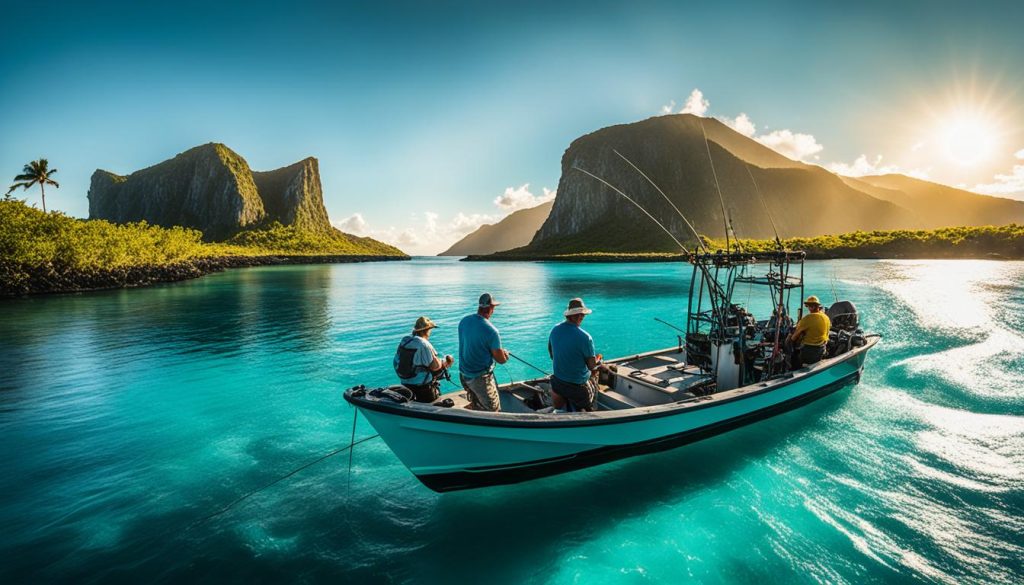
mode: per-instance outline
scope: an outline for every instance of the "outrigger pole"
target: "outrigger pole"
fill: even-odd
[[[660,222],[637,202],[620,190],[603,179],[586,170],[574,165],[573,168],[590,176],[607,186],[630,202],[639,209],[664,231],[680,248],[685,253],[689,254],[689,252],[683,244]]]
[[[623,197],[639,209],[666,233],[679,246],[681,250],[692,258],[693,256],[665,226],[637,202],[622,191],[598,176],[573,164],[573,168],[599,181]],[[712,276],[703,262],[694,262],[694,266],[700,269],[708,283],[708,290],[713,302],[716,294],[722,299],[728,299],[728,295],[717,280]],[[725,325],[724,315],[719,315],[720,327],[724,329]],[[693,227],[676,207],[676,210],[693,231]],[[699,242],[704,245],[695,229],[693,232]],[[631,162],[630,165],[643,175]],[[649,181],[651,180],[644,175]]]
[[[616,150],[612,149],[614,153],[625,161],[650,183],[664,198],[673,208],[694,235],[698,243],[705,252],[710,254],[710,251],[704,243],[702,239],[691,223],[685,217],[678,208],[667,196],[655,182],[651,179],[646,174],[627,158]]]
[[[630,202],[639,209],[666,233],[680,248],[687,255],[691,254],[681,242],[659,221],[650,213],[637,202],[622,191],[609,183],[600,177],[586,170],[574,165],[572,168],[581,172],[595,179],[610,188]],[[713,279],[709,282],[713,282],[716,286],[718,294],[725,298],[725,293],[718,284],[716,280]],[[703,248],[704,246],[698,233],[694,229],[693,233]],[[702,271],[704,271],[706,277],[711,278],[711,274],[707,273],[707,268],[700,264]],[[692,230],[692,226],[680,212],[680,215]]]
[[[766,212],[766,214],[772,226],[775,237],[775,241],[780,251],[784,251],[784,247],[781,242],[775,223],[763,197],[749,167],[749,164],[744,161],[747,172],[754,186],[756,192]]]
[[[719,182],[711,154],[703,122],[703,119],[700,119],[700,124],[708,156],[720,201],[722,210],[726,241],[726,249],[727,255],[730,251],[729,238],[729,228],[727,214],[723,196],[720,187]]]

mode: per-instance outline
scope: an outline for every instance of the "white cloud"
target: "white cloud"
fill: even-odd
[[[683,114],[691,114],[699,116],[703,116],[707,111],[710,105],[709,101],[705,99],[701,90],[695,88],[688,97],[683,107],[679,112]]]
[[[529,182],[519,187],[509,187],[505,189],[504,194],[494,199],[494,204],[500,209],[506,212],[512,212],[521,209],[531,208],[554,199],[556,192],[545,188],[542,189],[543,194],[539,196],[534,195],[529,189]]]
[[[545,187],[539,196],[531,192],[527,183],[517,187],[506,187],[504,194],[494,199],[493,203],[498,209],[498,213],[471,213],[457,212],[445,221],[438,212],[426,211],[410,214],[405,226],[390,225],[385,228],[374,228],[359,211],[339,221],[333,221],[332,225],[348,233],[361,236],[367,236],[396,246],[413,255],[424,255],[435,254],[446,249],[458,240],[486,224],[496,223],[514,211],[535,206],[554,199],[556,192]]]
[[[1015,158],[1019,159],[1024,160],[1024,148],[1021,149],[1014,154]]]
[[[739,133],[748,137],[752,137],[756,132],[756,126],[746,113],[740,113],[736,118],[732,119],[725,117],[721,118],[721,121]]]
[[[882,165],[883,156],[879,154],[869,161],[866,154],[861,154],[851,163],[835,162],[824,165],[827,169],[836,174],[851,177],[857,177],[897,173],[926,180],[929,174],[928,170],[916,169],[904,169],[896,165]]]
[[[794,160],[804,160],[822,151],[824,147],[818,143],[813,135],[801,133],[795,133],[787,129],[773,131],[769,134],[755,137],[757,141]]]
[[[367,223],[361,213],[354,213],[354,214],[342,220],[332,222],[333,225],[344,232],[360,236],[365,235],[368,227]]]
[[[824,148],[811,134],[799,133],[786,129],[776,130],[767,134],[756,136],[756,126],[752,119],[745,113],[741,113],[734,118],[722,117],[717,118],[742,135],[749,137],[788,157],[796,160],[805,161],[810,158],[818,159],[818,155]],[[710,103],[699,88],[695,88],[691,93],[679,113],[686,113],[704,116],[710,108]],[[661,114],[670,114],[675,105],[675,101],[661,108]]]
[[[674,110],[676,104],[675,100],[671,100],[669,104],[663,105],[660,111],[662,115],[672,114]]]
[[[926,146],[926,142],[920,141],[912,145],[910,150],[912,151],[910,152],[916,152],[925,146]]]
[[[999,196],[1006,196],[1018,199],[1024,199],[1024,164],[1015,164],[1009,174],[998,174],[994,176],[993,182],[985,184],[977,184],[971,190],[976,192]],[[1016,158],[1024,160],[1024,149],[1014,154]]]

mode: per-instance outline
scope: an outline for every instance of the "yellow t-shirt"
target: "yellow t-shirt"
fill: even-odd
[[[825,344],[828,339],[828,334],[831,327],[830,320],[822,310],[816,313],[809,313],[800,319],[795,330],[806,332],[801,342],[803,345],[814,346],[820,346]]]

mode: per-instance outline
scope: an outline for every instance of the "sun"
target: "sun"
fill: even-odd
[[[966,166],[973,166],[987,160],[991,155],[996,145],[998,133],[990,122],[978,116],[970,115],[962,115],[953,118],[941,132],[940,141],[949,160],[959,165]]]

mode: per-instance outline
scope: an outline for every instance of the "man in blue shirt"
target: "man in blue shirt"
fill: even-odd
[[[450,367],[453,362],[452,356],[446,355],[443,361],[438,358],[437,354],[429,340],[430,334],[436,324],[427,317],[423,316],[417,319],[411,335],[407,335],[401,340],[393,361],[394,368],[400,379],[401,383],[412,391],[417,402],[432,402],[439,397],[439,385],[438,376],[443,373],[442,368]]]
[[[463,318],[458,326],[459,340],[459,360],[460,380],[468,395],[471,409],[500,412],[500,402],[496,383],[493,374],[494,363],[505,364],[509,357],[509,353],[501,347],[500,335],[490,319],[499,303],[488,293],[483,293],[479,299],[477,312]]]
[[[584,317],[592,312],[579,297],[570,301],[564,314],[565,320],[550,331],[548,348],[553,362],[553,374],[551,381],[553,402],[556,408],[564,408],[568,401],[579,411],[590,411],[594,409],[597,391],[597,384],[594,376],[598,370],[608,370],[601,362],[601,354],[596,354],[592,336],[580,327]]]

